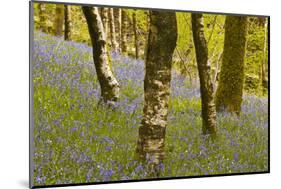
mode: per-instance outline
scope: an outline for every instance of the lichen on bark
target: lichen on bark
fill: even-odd
[[[150,11],[150,24],[146,59],[145,63],[146,67],[145,71],[144,88],[144,96],[145,100],[144,104],[142,124],[139,129],[139,136],[137,146],[137,152],[140,158],[140,159],[148,161],[151,166],[154,167],[162,162],[165,154],[164,150],[166,126],[167,126],[168,102],[170,94],[171,70],[173,53],[176,46],[177,36],[177,27],[176,16],[174,12],[154,11]]]

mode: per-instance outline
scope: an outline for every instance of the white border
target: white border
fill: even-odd
[[[0,34],[0,43],[1,47],[0,60],[0,121],[1,128],[0,135],[0,188],[28,188],[28,133],[29,89],[28,80],[29,76],[28,47],[28,38],[29,34],[28,23],[29,16],[28,4],[28,0],[6,0],[1,2],[0,11],[1,25]],[[281,26],[280,22],[281,18],[279,1],[275,0],[185,0],[77,0],[68,0],[65,2],[85,3],[145,7],[162,8],[214,12],[240,13],[264,15],[271,15],[271,121],[271,174],[242,176],[202,178],[178,180],[130,183],[98,185],[74,187],[66,187],[68,188],[85,188],[110,189],[108,188],[128,189],[133,187],[137,189],[150,188],[200,188],[232,189],[243,188],[253,188],[257,189],[272,188],[279,188],[274,186],[280,186],[280,172],[281,168],[280,163],[280,141],[281,127],[279,124],[279,108],[281,96],[280,80],[281,64],[281,60],[279,56],[281,50],[280,46]]]

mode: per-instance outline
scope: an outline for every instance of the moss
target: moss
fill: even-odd
[[[260,84],[260,80],[258,76],[253,74],[247,74],[245,75],[245,79],[244,90],[245,90],[249,93],[255,93],[255,91],[259,88]]]
[[[247,26],[247,17],[243,16],[227,16],[225,24],[225,33],[224,50],[222,59],[222,63],[218,87],[216,95],[216,107],[218,111],[226,109],[227,111],[232,112],[239,114],[241,109],[242,97],[243,93],[244,77],[244,62],[246,42]]]
[[[209,134],[216,135],[216,113],[214,100],[214,96],[213,85],[211,79],[211,69],[208,63],[208,50],[207,43],[205,38],[204,27],[203,14],[192,14],[192,28],[194,41],[196,52],[196,57],[198,70],[200,81],[200,87],[202,110],[202,126],[203,134]]]

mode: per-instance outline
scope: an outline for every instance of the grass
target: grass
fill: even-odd
[[[142,117],[144,65],[143,61],[120,56],[119,54],[112,54],[112,68],[121,86],[121,98],[114,110],[97,106],[100,94],[98,83],[92,58],[92,49],[86,45],[73,42],[66,42],[59,38],[49,36],[43,33],[35,32],[33,60],[34,113],[34,181],[35,185],[44,185],[125,180],[149,178],[146,166],[136,160],[135,153],[138,131]],[[201,135],[200,95],[198,86],[188,85],[187,79],[173,71],[172,83],[171,87],[172,91],[166,136],[166,158],[160,167],[162,171],[160,177],[170,177],[257,172],[268,170],[268,98],[244,95],[243,100],[242,112],[239,118],[226,113],[221,113],[217,115],[218,129],[218,139],[211,142]]]

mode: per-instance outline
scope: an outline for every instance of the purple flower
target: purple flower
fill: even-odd
[[[60,125],[60,121],[59,120],[55,120],[53,121],[54,125],[59,126]]]
[[[239,158],[239,153],[234,153],[234,156],[233,154],[234,161],[236,161],[237,162]]]
[[[135,168],[135,173],[137,173],[141,171],[142,169],[143,171],[143,166],[141,164],[139,165]]]
[[[110,143],[110,144],[114,143],[112,139],[109,137],[105,136],[103,139],[104,141]]]
[[[36,179],[37,182],[41,184],[42,184],[42,180],[40,176],[37,176]]]
[[[105,176],[110,177],[114,174],[114,171],[111,169],[105,172]]]
[[[106,149],[106,151],[111,151],[112,150],[112,146],[107,146]]]
[[[180,159],[184,159],[185,155],[182,151],[180,154]]]
[[[90,182],[92,176],[93,170],[92,166],[88,171],[88,172],[86,176],[86,181],[89,182]]]
[[[78,130],[78,128],[76,127],[74,127],[70,130],[73,132],[79,131]]]
[[[38,182],[40,184],[44,184],[46,179],[45,175],[44,177],[37,176],[36,178],[36,182]]]

